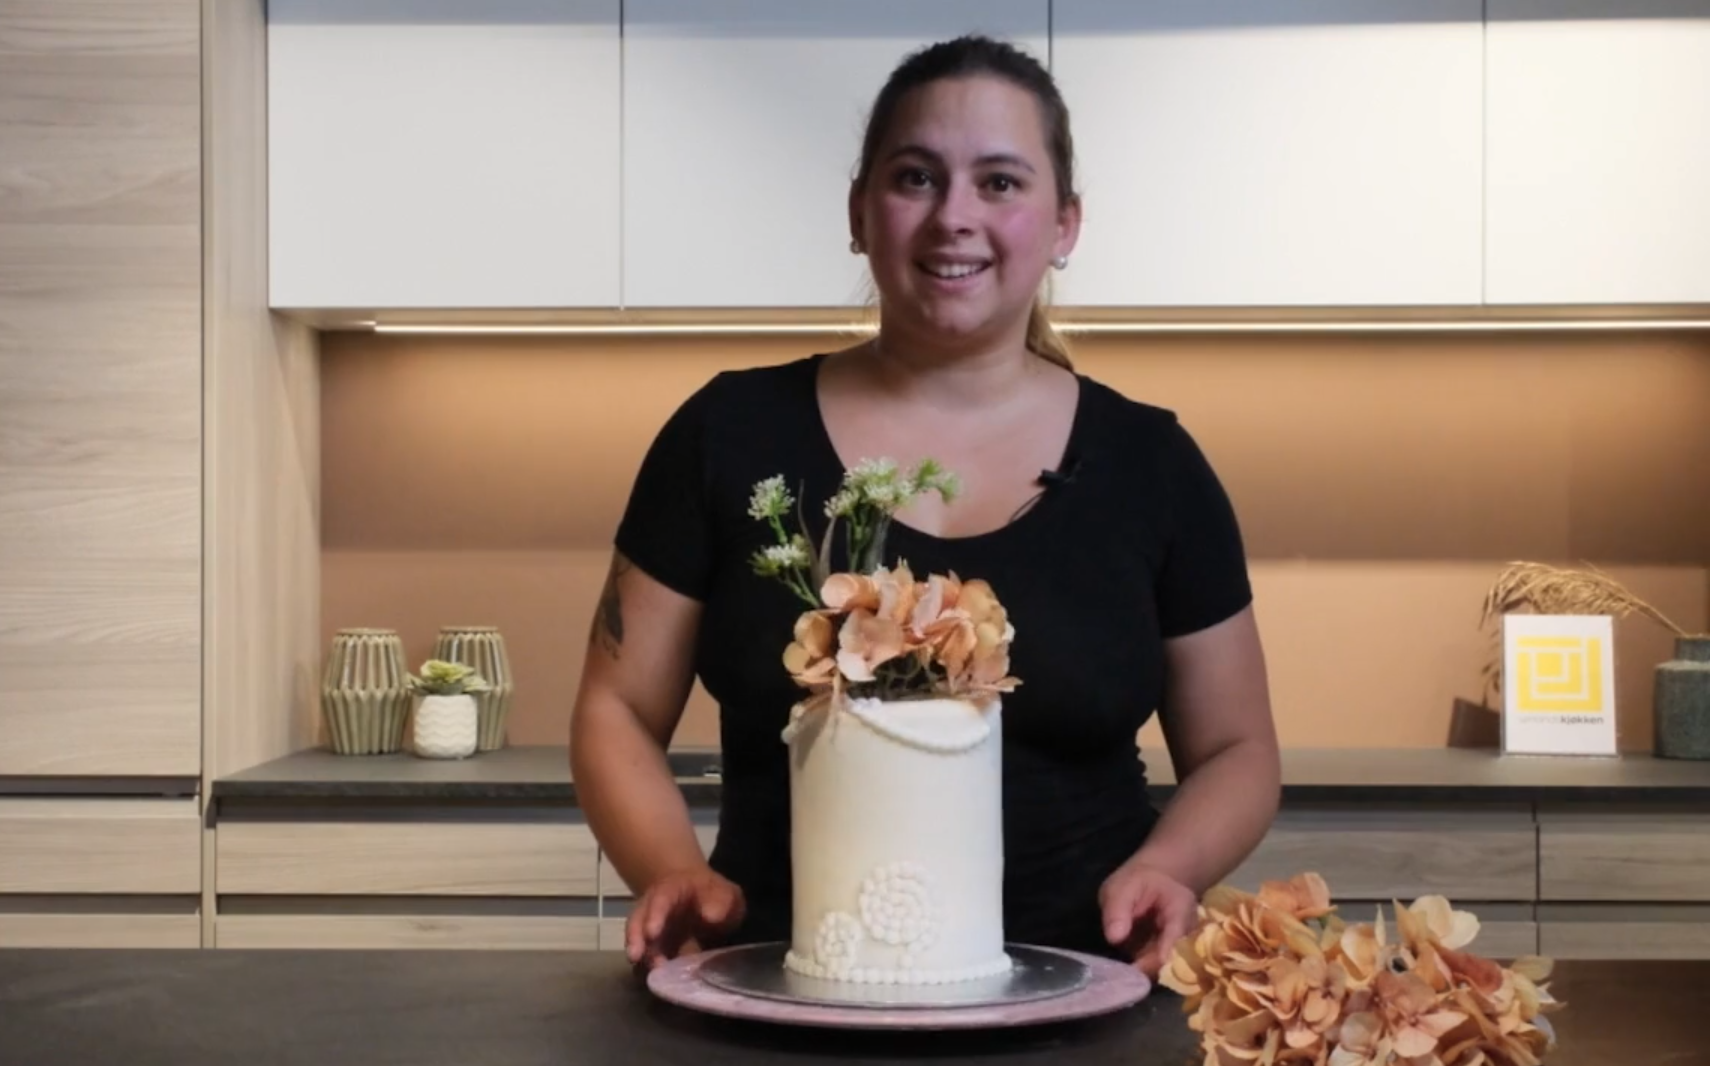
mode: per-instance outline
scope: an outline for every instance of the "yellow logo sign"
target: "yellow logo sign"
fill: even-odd
[[[1521,636],[1515,638],[1516,672],[1514,697],[1516,709],[1525,713],[1604,714],[1601,640],[1596,637],[1566,636]]]

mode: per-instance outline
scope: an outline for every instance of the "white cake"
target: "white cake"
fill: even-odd
[[[846,700],[841,710],[801,716],[784,735],[791,748],[793,927],[785,968],[806,976],[858,983],[938,985],[1008,972],[1012,964],[1004,949],[1001,749],[1001,708],[995,699],[985,710],[965,701],[942,698],[898,701]]]

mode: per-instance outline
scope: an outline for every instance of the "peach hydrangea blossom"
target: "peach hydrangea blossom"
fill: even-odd
[[[784,666],[796,683],[818,694],[866,693],[892,698],[939,696],[981,701],[995,694],[1011,691],[1021,682],[1009,674],[1009,647],[1015,631],[994,591],[983,581],[962,582],[954,573],[916,580],[906,564],[865,574],[837,573],[829,576],[819,591],[824,607],[802,613],[783,655]]]
[[[1555,1039],[1546,1015],[1562,1006],[1547,990],[1551,960],[1529,955],[1506,967],[1465,950],[1480,929],[1476,915],[1454,909],[1443,896],[1424,896],[1406,907],[1392,903],[1393,938],[1380,907],[1371,922],[1347,923],[1336,913],[1327,884],[1317,873],[1303,873],[1289,880],[1265,882],[1255,894],[1220,885],[1204,894],[1195,925],[1175,946],[1158,982],[1182,995],[1191,1028],[1200,1034],[1206,1066],[1285,1066],[1538,1066]]]

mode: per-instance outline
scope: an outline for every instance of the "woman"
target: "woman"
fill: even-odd
[[[962,480],[953,506],[926,495],[896,513],[886,553],[920,573],[954,571],[991,582],[1018,629],[1010,669],[1024,684],[1004,698],[1005,926],[1009,940],[1119,956],[1153,976],[1192,921],[1197,897],[1240,863],[1267,831],[1279,797],[1278,757],[1240,532],[1221,484],[1171,412],[1130,400],[1074,371],[1036,301],[1046,269],[1065,265],[1080,227],[1068,116],[1049,74],[1024,53],[981,37],[924,48],[899,66],[876,100],[848,200],[851,250],[867,257],[880,300],[877,338],[840,352],[719,375],[678,408],[651,446],[634,485],[593,629],[572,723],[571,762],[583,808],[609,860],[639,897],[626,931],[629,957],[642,968],[713,943],[788,939],[790,925],[788,769],[780,732],[800,696],[780,662],[801,602],[751,571],[747,558],[772,535],[745,512],[753,484],[778,472],[810,507],[835,493],[844,470],[865,458],[939,459]],[[664,755],[696,675],[720,706],[724,781],[719,844],[704,860]],[[1150,805],[1134,735],[1154,710],[1160,714],[1180,784],[1162,815]]]

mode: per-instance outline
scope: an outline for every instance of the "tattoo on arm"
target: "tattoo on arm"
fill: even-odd
[[[618,590],[618,579],[633,566],[623,555],[614,555],[598,604],[593,621],[590,641],[596,640],[614,658],[618,657],[624,633],[620,594]]]

